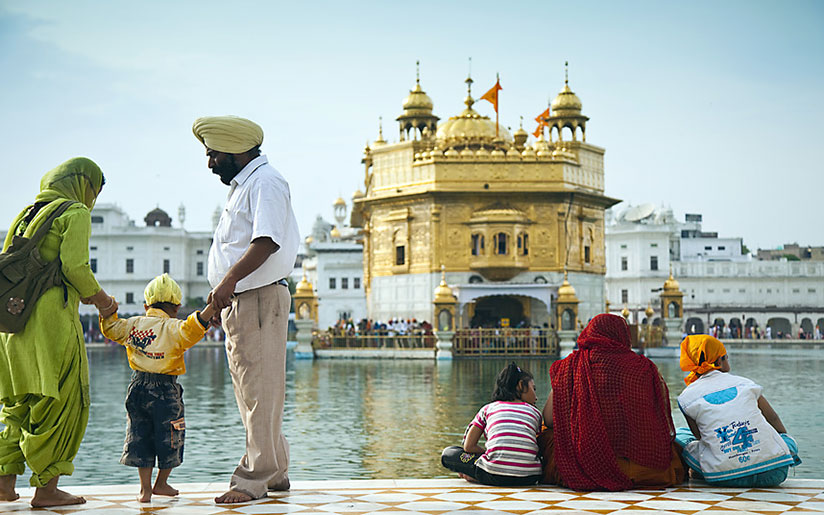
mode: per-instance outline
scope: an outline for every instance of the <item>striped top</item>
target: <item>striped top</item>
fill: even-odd
[[[490,474],[521,477],[541,474],[541,462],[536,438],[541,426],[541,413],[536,407],[528,403],[520,401],[512,402],[496,401],[482,407],[470,425],[474,425],[482,430],[486,438],[486,452],[476,461],[476,465]]]

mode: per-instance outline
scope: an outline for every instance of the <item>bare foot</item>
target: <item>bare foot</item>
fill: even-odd
[[[152,494],[167,496],[177,496],[179,493],[179,491],[171,486],[167,483],[159,484],[155,484],[152,490]]]
[[[458,476],[463,479],[470,482],[474,483],[478,483],[476,479],[472,477],[462,473],[458,473]]]
[[[53,489],[47,488],[36,488],[35,493],[30,503],[34,507],[45,507],[69,505],[82,504],[87,502],[82,496],[75,496],[66,492],[56,488]]]
[[[136,498],[138,502],[145,503],[147,503],[151,501],[152,494],[152,490],[145,490],[141,489],[140,495]]]
[[[0,476],[0,501],[13,501],[19,499],[19,494],[16,493],[15,489],[16,479],[16,475],[11,474],[9,475],[4,475]]]
[[[215,504],[229,504],[249,502],[253,500],[252,497],[245,493],[232,490],[230,490],[220,496],[215,498]]]

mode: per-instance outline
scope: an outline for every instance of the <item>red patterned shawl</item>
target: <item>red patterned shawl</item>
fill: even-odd
[[[654,363],[631,350],[629,329],[625,320],[617,315],[601,314],[593,318],[578,338],[578,349],[569,356],[552,364],[550,371],[553,394],[553,418],[556,463],[561,477],[566,485],[577,490],[622,490],[632,488],[632,482],[620,471],[616,457],[624,457],[637,464],[657,469],[667,469],[671,460],[671,444],[674,433],[668,391]]]

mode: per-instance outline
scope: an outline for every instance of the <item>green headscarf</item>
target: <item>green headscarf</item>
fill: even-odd
[[[68,160],[45,174],[42,178],[40,184],[40,191],[35,198],[35,202],[50,202],[41,209],[25,229],[24,236],[29,237],[50,214],[55,209],[65,200],[70,200],[84,204],[90,211],[93,207],[103,185],[103,174],[98,165],[88,158],[79,157]],[[8,247],[14,235],[19,228],[20,222],[25,218],[30,206],[27,206],[13,221],[7,234],[3,247],[4,252]]]

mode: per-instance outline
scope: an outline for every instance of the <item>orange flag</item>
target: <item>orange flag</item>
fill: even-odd
[[[549,106],[547,109],[536,117],[535,120],[538,124],[538,126],[533,134],[536,139],[540,137],[543,132],[543,128],[547,126],[545,119],[550,116],[550,111]]]
[[[498,110],[498,91],[502,90],[499,80],[500,79],[496,79],[496,84],[481,97],[482,100],[486,100],[493,104],[494,109],[497,114]]]

